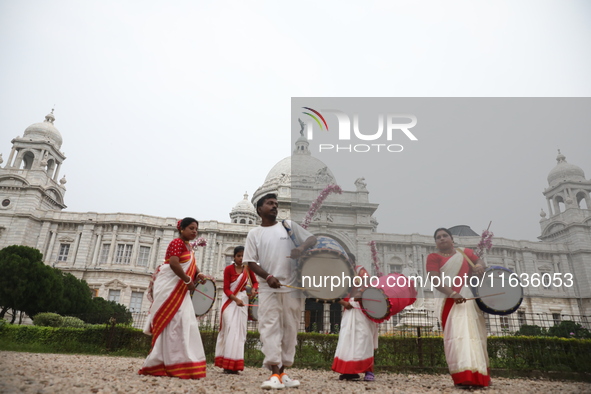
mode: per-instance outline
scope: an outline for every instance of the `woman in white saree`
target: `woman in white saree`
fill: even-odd
[[[167,248],[164,264],[160,265],[153,276],[153,280],[148,291],[148,297],[153,299],[144,331],[147,335],[152,335],[152,348],[139,374],[158,376],[171,376],[183,379],[198,379],[206,377],[206,360],[198,326],[190,296],[190,292],[195,290],[195,279],[203,280],[205,277],[196,266],[193,249],[188,242],[197,237],[198,223],[194,218],[185,218],[177,223],[179,238],[174,239]]]
[[[258,289],[258,283],[253,272],[242,264],[244,246],[239,246],[234,249],[234,264],[228,265],[224,271],[224,293],[222,297],[222,309],[220,323],[220,331],[217,338],[215,357],[215,366],[223,368],[225,373],[236,374],[244,369],[244,346],[246,338],[248,311],[248,298],[245,288],[250,278],[255,295]]]
[[[436,229],[434,236],[438,253],[432,253],[427,257],[426,269],[431,277],[441,277],[440,285],[434,286],[443,296],[436,299],[436,315],[440,320],[442,326],[444,338],[444,348],[449,370],[455,385],[460,388],[468,388],[472,386],[489,386],[490,382],[488,357],[486,340],[487,334],[483,312],[479,308],[474,300],[465,301],[472,297],[471,290],[464,281],[473,275],[482,276],[485,268],[484,263],[469,249],[456,249],[450,231],[444,228]],[[469,258],[473,264],[468,263]]]

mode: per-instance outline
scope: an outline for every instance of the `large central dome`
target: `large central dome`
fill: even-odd
[[[312,156],[308,148],[309,143],[305,137],[301,136],[295,143],[295,149],[292,155],[283,159],[273,166],[267,175],[264,182],[253,195],[252,203],[254,203],[263,195],[267,193],[279,193],[280,196],[286,196],[291,194],[291,190],[295,189],[322,189],[330,184],[336,184],[335,177],[325,163],[318,159]]]
[[[294,182],[313,183],[317,181],[320,183],[336,183],[334,176],[328,167],[320,160],[312,156],[308,148],[309,143],[305,137],[301,136],[295,143],[296,147],[292,155],[285,158],[278,162],[269,172],[264,183],[267,184],[272,182],[277,179],[281,182],[289,181]]]
[[[334,176],[328,167],[320,160],[311,156],[299,155],[295,154],[279,161],[270,171],[265,180],[265,184],[275,179],[281,179],[286,176],[293,177],[293,175],[305,178],[314,179],[319,174],[325,173],[334,179]]]

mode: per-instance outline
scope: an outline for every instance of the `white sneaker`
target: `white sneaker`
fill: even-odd
[[[298,387],[300,386],[300,382],[297,380],[293,380],[285,373],[284,373],[280,375],[280,378],[282,382],[286,388],[293,388]]]
[[[278,375],[274,374],[269,380],[263,382],[261,386],[262,389],[268,389],[266,390],[275,389],[281,389],[285,388],[285,386],[281,381]]]

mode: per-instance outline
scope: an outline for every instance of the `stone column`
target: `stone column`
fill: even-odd
[[[9,156],[7,163],[5,167],[6,168],[12,167],[14,155],[16,151],[16,147],[15,149],[14,145]]]
[[[77,253],[80,242],[81,236],[82,236],[82,232],[78,231],[76,234],[76,238],[75,239],[71,256],[72,256],[71,265],[73,267],[75,266],[76,262]]]
[[[136,235],[133,248],[131,257],[130,266],[136,266],[137,264],[137,259],[139,252],[139,243],[141,232],[141,226],[137,226],[136,231]]]
[[[51,264],[52,262],[51,258],[52,256],[53,247],[57,236],[57,231],[50,231],[51,235],[50,242],[44,257],[45,257],[46,264]]]
[[[116,224],[113,228],[111,241],[111,245],[108,257],[106,264],[111,265],[113,261],[113,257],[115,252],[116,247],[117,233],[118,226]]]
[[[62,163],[56,162],[57,164],[54,175],[52,179],[56,182],[58,182],[58,178],[61,166]]]
[[[147,272],[151,269],[155,269],[157,260],[160,237],[155,236],[151,250],[150,258],[148,263],[146,266],[146,272]]]
[[[102,233],[102,228],[97,235],[97,238],[95,244],[95,248],[92,259],[91,264],[94,267],[96,267],[99,254],[101,251]]]

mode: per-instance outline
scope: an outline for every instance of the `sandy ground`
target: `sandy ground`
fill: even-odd
[[[246,368],[239,376],[222,374],[221,369],[208,365],[206,378],[201,380],[182,380],[177,378],[142,376],[137,373],[144,359],[119,357],[0,352],[0,393],[167,393],[256,393],[269,392],[260,389],[261,383],[269,377],[268,372],[261,368]],[[364,393],[368,392],[395,393],[459,393],[468,391],[454,388],[449,375],[430,375],[378,373],[374,382],[355,381],[351,382],[339,381],[335,372],[300,369],[291,369],[290,377],[301,380],[300,389],[285,389],[302,393]],[[591,393],[591,384],[579,382],[493,378],[492,387],[473,391],[490,394],[497,393]]]

